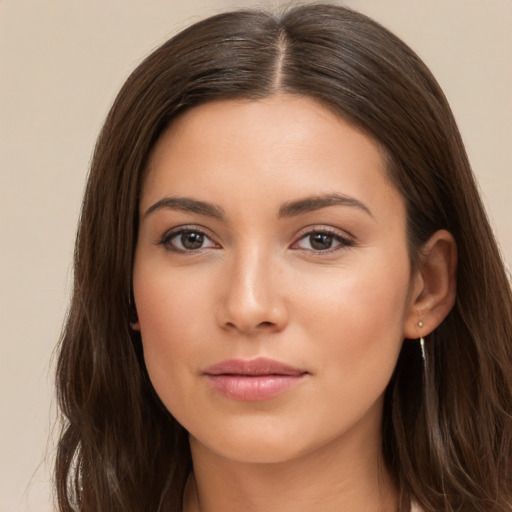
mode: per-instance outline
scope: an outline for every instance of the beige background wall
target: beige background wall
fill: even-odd
[[[75,228],[84,181],[93,144],[107,110],[119,86],[142,57],[177,30],[202,17],[228,7],[255,5],[252,1],[196,0],[79,1],[67,0],[0,0],[0,393],[0,512],[50,511],[49,474],[53,453],[52,429],[55,421],[51,359],[65,313],[71,276],[70,266]],[[507,261],[512,263],[512,99],[512,0],[355,0],[344,2],[376,18],[408,42],[429,64],[450,98]],[[261,5],[277,5],[272,2],[257,2]]]

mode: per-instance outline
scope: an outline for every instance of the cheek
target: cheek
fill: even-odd
[[[198,294],[196,284],[193,279],[183,283],[174,277],[165,276],[163,272],[154,273],[150,271],[134,272],[134,292],[143,346],[145,364],[154,387],[167,408],[174,411],[176,397],[186,398],[191,392],[191,384],[197,372],[197,355],[202,353],[205,328],[205,319],[209,317],[204,299],[207,293]]]
[[[357,341],[358,346],[363,340],[360,335],[364,332],[373,332],[373,336],[362,337],[370,343],[391,330],[400,336],[407,300],[409,285],[409,266],[407,258],[398,258],[397,263],[376,262],[370,265],[354,265],[326,275],[320,279],[313,274],[309,279],[295,280],[303,286],[301,293],[304,298],[298,317],[307,316],[307,323],[314,323],[320,331],[329,337],[336,333],[343,339]]]
[[[384,390],[394,369],[403,340],[403,325],[406,311],[409,286],[409,261],[406,253],[403,257],[395,255],[395,260],[375,259],[372,265],[350,266],[350,271],[323,281],[309,282],[307,300],[300,312],[302,329],[309,331],[309,338],[317,342],[312,345],[317,359],[328,376],[328,385],[339,390],[341,380],[347,397],[360,397],[364,390],[372,390],[373,397]]]
[[[208,281],[201,273],[192,271],[172,272],[160,266],[141,265],[134,270],[134,295],[143,338],[151,341],[151,344],[162,348],[171,344],[173,350],[179,347],[178,339],[185,336],[192,350],[195,340],[200,339],[193,334],[204,328],[204,322],[209,312],[208,299],[212,293],[207,289]]]

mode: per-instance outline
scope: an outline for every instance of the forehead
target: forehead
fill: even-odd
[[[141,205],[142,211],[166,194],[189,196],[192,192],[197,199],[212,201],[227,199],[235,194],[248,199],[258,192],[265,196],[265,203],[275,200],[276,204],[302,196],[338,192],[367,201],[390,199],[392,204],[401,203],[401,198],[387,176],[384,153],[378,143],[335,113],[311,98],[289,95],[278,95],[257,101],[235,100],[211,102],[191,109],[176,119],[159,139],[152,153],[143,187]]]

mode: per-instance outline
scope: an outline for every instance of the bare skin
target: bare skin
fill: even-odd
[[[176,120],[156,144],[142,191],[133,285],[145,360],[152,383],[166,407],[189,432],[194,469],[184,496],[184,512],[327,512],[342,511],[389,512],[397,510],[397,491],[383,461],[381,431],[383,394],[391,376],[404,338],[417,338],[433,331],[449,311],[454,301],[456,253],[452,236],[443,230],[435,233],[424,249],[419,271],[412,273],[407,248],[404,200],[388,179],[381,150],[374,141],[315,101],[302,97],[279,95],[260,101],[221,101],[194,108]],[[278,377],[286,386],[274,388],[276,375],[255,376],[239,375],[212,375],[212,369],[229,360],[251,365],[263,358],[291,368],[297,374]]]

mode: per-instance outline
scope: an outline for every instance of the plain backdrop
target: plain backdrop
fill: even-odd
[[[111,102],[127,75],[150,51],[180,29],[201,18],[227,8],[255,5],[277,7],[277,2],[206,0],[96,0],[0,0],[0,407],[0,512],[53,510],[50,493],[51,468],[54,454],[56,413],[53,395],[53,353],[66,311],[72,274],[71,263],[75,231],[84,183],[94,142]],[[512,0],[355,0],[343,2],[377,19],[411,45],[433,70],[452,104],[506,260],[512,263],[512,97]]]

